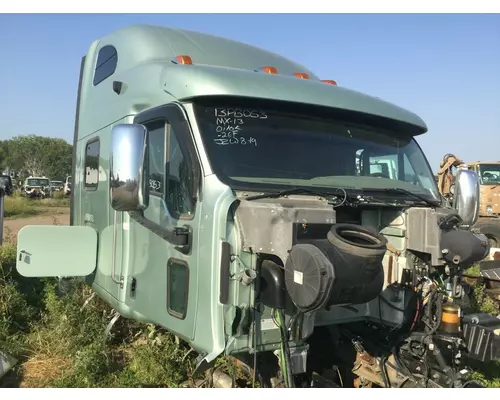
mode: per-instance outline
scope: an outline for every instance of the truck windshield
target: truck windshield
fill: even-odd
[[[481,184],[486,185],[496,185],[500,184],[500,164],[479,164],[478,167],[479,171],[479,175],[481,182]]]
[[[362,190],[381,190],[389,188],[401,188],[434,201],[440,200],[433,174],[421,149],[413,137],[384,129],[280,111],[215,107],[196,105],[195,111],[203,142],[213,170],[222,182],[235,189],[248,190],[281,190],[292,187],[321,188],[327,189],[337,187]]]
[[[26,186],[49,186],[49,180],[47,179],[28,179],[27,182]]]

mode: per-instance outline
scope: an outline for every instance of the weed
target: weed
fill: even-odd
[[[4,197],[4,216],[7,218],[20,218],[32,216],[36,215],[42,212],[39,208],[35,207],[33,203],[27,199],[20,197]]]
[[[14,245],[17,243],[17,236],[13,234],[11,229],[9,227],[5,226],[4,227],[3,243],[5,244]]]
[[[9,196],[4,198],[4,216],[7,218],[24,218],[41,214],[46,212],[49,210],[53,211],[61,208],[65,208],[69,207],[69,198],[57,198],[35,199],[30,199],[19,196]]]
[[[121,387],[125,388],[148,387],[180,387],[187,381],[194,385],[191,375],[195,364],[195,353],[182,342],[178,344],[174,335],[157,326],[140,324],[132,320],[119,319],[114,326],[110,337],[105,342],[104,331],[112,316],[112,309],[96,295],[82,308],[93,292],[82,280],[76,279],[65,280],[65,289],[62,297],[58,280],[52,278],[46,279],[22,278],[15,270],[15,245],[6,244],[0,247],[0,347],[21,361],[15,370],[23,387]],[[473,378],[491,387],[500,387],[500,363],[477,364]],[[231,375],[234,366],[226,359],[220,359],[215,365]],[[477,289],[475,306],[486,307],[482,289]],[[237,375],[236,381],[243,386],[251,386],[246,377]],[[200,385],[208,384],[202,381]]]
[[[500,388],[500,361],[495,361],[484,363],[480,363],[474,360],[468,360],[468,362],[475,371],[473,374],[472,378],[491,388]],[[473,311],[478,312],[486,313],[494,315],[498,315],[500,311],[498,303],[491,299],[486,292],[486,287],[483,282],[474,280],[473,292],[471,298],[471,304]],[[475,265],[464,272],[468,275],[480,276],[480,265]]]

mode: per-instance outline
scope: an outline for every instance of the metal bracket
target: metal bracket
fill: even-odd
[[[0,351],[0,378],[7,374],[7,372],[11,370],[18,362],[18,360],[12,356],[4,352]]]
[[[196,359],[196,366],[193,372],[192,376],[195,377],[199,374],[203,374],[204,373],[208,370],[215,364],[215,360],[212,361],[208,363],[205,359],[206,355],[207,354],[200,354]]]

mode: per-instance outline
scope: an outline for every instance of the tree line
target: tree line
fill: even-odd
[[[52,180],[65,180],[66,176],[71,175],[72,157],[72,145],[60,138],[55,138],[39,136],[33,135],[17,136],[7,140],[0,141],[0,167],[2,171],[6,171],[18,181],[22,181],[29,176],[44,176]]]

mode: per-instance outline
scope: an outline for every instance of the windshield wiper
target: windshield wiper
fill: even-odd
[[[389,193],[401,193],[422,201],[429,205],[433,206],[434,207],[440,206],[440,202],[436,201],[429,200],[422,196],[402,188],[386,188],[382,189],[368,189],[371,190],[377,190]]]
[[[342,197],[346,196],[345,190],[343,194],[338,195],[333,193],[320,191],[312,189],[302,188],[292,188],[294,189],[289,189],[277,192],[270,192],[246,197],[245,199],[250,201],[259,199],[268,198],[277,198],[288,195],[299,194],[307,194],[315,196],[321,196],[327,198],[343,196]],[[343,189],[338,189],[341,191]]]

